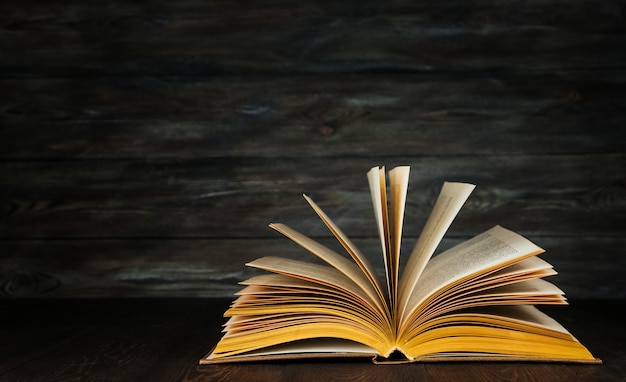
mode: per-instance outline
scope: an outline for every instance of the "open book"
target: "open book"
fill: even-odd
[[[305,199],[345,249],[349,256],[340,254],[283,224],[269,225],[321,259],[325,265],[275,257],[264,257],[246,264],[268,272],[243,282],[244,287],[225,315],[228,319],[221,339],[210,353],[200,360],[201,364],[227,362],[314,357],[371,357],[376,362],[398,362],[464,360],[514,360],[601,363],[561,325],[534,306],[542,304],[567,304],[562,291],[542,278],[556,274],[551,265],[536,256],[545,251],[523,237],[499,225],[433,257],[442,238],[475,186],[467,183],[445,182],[430,215],[404,268],[400,274],[400,245],[409,174],[409,166],[399,166],[386,173],[384,168],[374,167],[367,173],[384,261],[384,275],[379,275],[366,257],[314,202],[305,195]]]

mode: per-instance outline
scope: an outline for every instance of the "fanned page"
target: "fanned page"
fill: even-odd
[[[421,275],[424,268],[430,259],[444,235],[455,218],[463,205],[476,186],[472,184],[453,182],[445,182],[441,190],[434,207],[426,223],[410,256],[399,284],[397,316],[401,322],[406,315],[410,297]]]
[[[420,279],[416,283],[407,300],[405,314],[401,323],[400,328],[407,328],[416,315],[423,314],[425,304],[437,297],[438,291],[448,289],[457,284],[469,280],[476,280],[480,274],[488,274],[514,264],[532,256],[542,253],[543,249],[537,246],[522,236],[500,226],[496,226],[491,229],[440,254],[432,259],[425,268]],[[445,303],[454,304],[455,300],[450,298]]]
[[[396,276],[391,274],[390,255],[391,251],[389,233],[389,225],[386,192],[385,167],[373,167],[367,174],[376,222],[378,229],[385,269],[385,275],[388,298],[390,305],[395,293],[391,288],[391,279]]]
[[[267,256],[253,261],[247,264],[249,266],[274,272],[336,288],[347,295],[351,295],[371,308],[377,307],[379,302],[373,297],[364,291],[351,279],[336,269],[329,267],[301,261],[277,257]],[[381,312],[377,308],[376,311]]]
[[[276,273],[281,277],[294,278],[300,281],[286,281],[284,287],[267,285],[270,281],[266,279],[255,279],[260,281],[249,280],[225,316],[231,318],[226,325],[224,335],[211,354],[211,359],[231,357],[249,353],[295,341],[329,337],[348,340],[363,344],[378,354],[388,354],[392,346],[393,335],[386,316],[376,307],[377,301],[368,296],[355,282],[333,267],[276,257],[264,257],[248,263],[249,266]],[[302,342],[303,347],[307,348],[307,342]]]
[[[405,317],[399,326],[397,342],[399,349],[411,360],[463,358],[503,359],[545,359],[594,363],[600,362],[564,328],[538,311],[533,305],[548,304],[566,304],[562,290],[541,278],[555,273],[549,264],[535,256],[544,251],[522,236],[497,225],[489,230],[436,256],[428,263],[409,298]]]
[[[368,178],[371,196],[381,243],[385,267],[385,272],[391,310],[395,312],[395,308],[398,292],[398,282],[401,240],[404,214],[408,186],[410,166],[398,166],[389,171],[389,188],[390,196],[388,201],[386,195],[385,167],[373,167],[368,173]]]
[[[390,252],[388,253],[389,259],[388,261],[390,269],[390,290],[392,291],[391,302],[394,313],[397,299],[398,281],[403,220],[407,194],[410,168],[407,166],[399,166],[389,171],[390,195],[389,202],[391,207],[390,212],[389,226]]]
[[[386,308],[386,304],[376,283],[372,281],[366,269],[360,268],[354,263],[330,249],[289,227],[283,224],[274,223],[269,226],[280,232],[330,265],[346,276],[358,286],[374,303],[379,310],[387,316],[388,309]]]
[[[361,275],[357,270],[352,269],[353,265],[346,260],[337,253],[331,255],[335,259],[331,264],[356,281],[364,276],[374,289],[382,306],[384,306],[388,317],[391,317],[391,311],[387,302],[387,298],[385,294],[385,289],[377,276],[375,269],[361,252],[343,232],[324,212],[313,200],[304,194],[306,200],[356,263],[362,273]],[[369,291],[371,287],[364,285],[363,281],[358,283],[364,290]],[[276,229],[278,225],[272,224],[271,226]],[[325,249],[326,254],[331,250]],[[292,240],[297,241],[292,236]],[[314,252],[319,257],[320,255]],[[320,244],[314,243],[318,246]]]
[[[365,345],[353,341],[349,341],[331,338],[320,338],[291,342],[251,351],[244,354],[230,356],[223,358],[216,358],[211,354],[200,360],[200,364],[211,364],[241,362],[260,361],[282,360],[310,358],[374,358],[377,354],[375,350]]]
[[[489,306],[460,310],[439,316],[424,323],[403,345],[403,351],[411,360],[430,361],[460,360],[519,361],[550,361],[590,363],[601,363],[601,360],[594,358],[592,354],[563,327],[557,322],[531,305],[507,305],[503,306]]]

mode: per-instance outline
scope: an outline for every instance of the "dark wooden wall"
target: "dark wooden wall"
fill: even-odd
[[[381,264],[365,174],[374,165],[412,165],[404,244],[409,251],[444,179],[468,181],[479,185],[443,241],[442,249],[498,224],[518,231],[548,250],[545,256],[561,273],[552,279],[572,298],[625,298],[626,224],[626,3],[612,0],[570,1],[246,1],[55,1],[5,0],[0,3],[0,281],[2,296],[45,297],[229,296],[250,273],[243,263],[263,255],[275,254],[304,259],[313,258],[267,227],[270,221],[284,222],[333,246],[328,233],[300,195],[308,192],[375,262]]]

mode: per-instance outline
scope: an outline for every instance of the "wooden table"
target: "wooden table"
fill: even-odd
[[[366,361],[309,361],[222,365],[198,365],[198,360],[209,351],[219,338],[223,312],[231,300],[217,299],[30,299],[0,301],[0,381],[260,381],[333,380],[356,381],[368,380],[383,381],[425,380],[432,381],[603,381],[626,381],[626,335],[623,326],[623,316],[618,310],[625,302],[620,300],[573,301],[568,307],[551,307],[544,309],[570,330],[598,357],[604,361],[602,365],[523,363],[466,363],[387,365],[374,365]]]

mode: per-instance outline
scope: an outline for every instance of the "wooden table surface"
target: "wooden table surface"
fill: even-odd
[[[337,361],[333,360],[261,363],[229,365],[198,365],[198,360],[209,351],[219,338],[223,312],[231,300],[217,299],[16,299],[0,301],[0,381],[241,381],[348,380],[403,381],[408,380],[453,381],[625,381],[626,377],[626,336],[622,326],[621,300],[584,300],[571,302],[569,306],[545,308],[547,312],[561,322],[597,356],[603,360],[603,365],[524,363],[465,363],[386,365],[374,365],[366,361]]]

